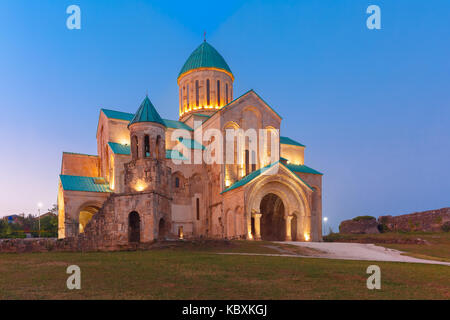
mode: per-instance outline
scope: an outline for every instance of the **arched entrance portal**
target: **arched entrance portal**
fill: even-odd
[[[165,239],[166,235],[166,228],[164,219],[160,219],[159,224],[158,235],[158,239],[161,240]]]
[[[84,233],[85,228],[88,223],[92,218],[94,214],[98,212],[100,208],[96,206],[85,206],[80,210],[79,217],[79,234]]]
[[[129,216],[128,220],[129,224],[128,230],[129,238],[129,242],[140,242],[140,218],[138,213],[134,211],[129,214]]]
[[[261,240],[269,240],[284,241],[286,237],[286,223],[284,218],[285,210],[284,205],[281,199],[277,195],[270,193],[263,197],[260,204],[261,222],[260,221],[261,229]]]

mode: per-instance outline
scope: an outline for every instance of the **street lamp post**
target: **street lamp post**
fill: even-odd
[[[323,233],[325,236],[326,228],[326,223],[328,220],[327,216],[326,218],[325,216],[323,219],[324,224],[323,225]]]
[[[41,232],[40,221],[41,209],[43,205],[40,201],[38,204],[38,222],[39,228],[38,226],[39,230],[39,239],[41,236]]]

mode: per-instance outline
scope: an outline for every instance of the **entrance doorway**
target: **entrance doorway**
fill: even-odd
[[[140,242],[140,217],[138,213],[134,211],[129,214],[129,226],[128,230],[129,236],[129,242]]]
[[[260,213],[262,214],[260,223],[261,235],[261,240],[278,241],[284,241],[286,236],[286,223],[284,217],[284,205],[280,197],[274,194],[270,193],[263,197],[260,204]]]

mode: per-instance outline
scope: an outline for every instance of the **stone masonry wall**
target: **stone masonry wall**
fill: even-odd
[[[443,209],[432,210],[421,212],[396,216],[381,216],[377,219],[379,223],[386,226],[389,231],[413,231],[436,232],[442,231],[443,224],[450,221],[450,207],[442,208]]]

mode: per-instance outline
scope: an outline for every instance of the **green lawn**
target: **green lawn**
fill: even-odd
[[[450,299],[450,266],[376,262],[344,261],[323,259],[262,256],[218,255],[213,252],[243,252],[276,253],[277,250],[266,248],[267,243],[247,242],[233,242],[226,246],[206,246],[186,245],[181,248],[169,248],[147,251],[96,253],[44,253],[22,254],[0,254],[0,300],[7,299]],[[66,290],[66,267],[72,264],[80,266],[81,270],[82,286],[81,290]],[[382,290],[367,290],[366,285],[366,267],[371,264],[380,265]]]
[[[335,234],[325,237],[325,240],[336,242],[351,242],[374,243],[386,247],[399,250],[404,251],[406,255],[412,256],[418,258],[450,262],[450,232],[434,233],[425,233],[421,232],[407,233],[393,233],[371,234],[359,234],[355,235],[347,234]],[[413,243],[417,241],[422,242],[421,244]]]

